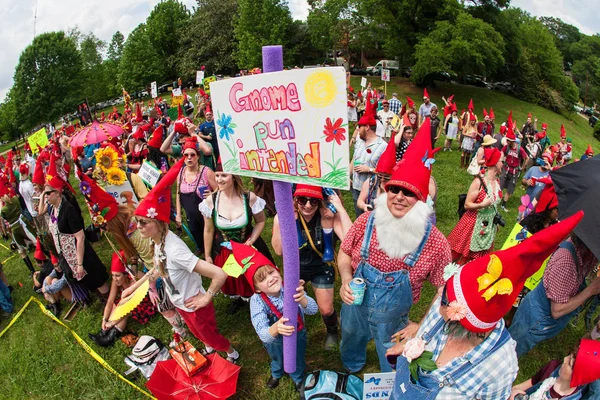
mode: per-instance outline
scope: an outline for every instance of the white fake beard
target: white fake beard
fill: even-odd
[[[387,206],[387,193],[383,193],[374,200],[375,210],[374,225],[376,229],[379,249],[385,252],[391,259],[400,259],[416,250],[422,240],[425,233],[427,221],[432,211],[431,207],[419,200],[402,218],[397,218],[392,215]]]

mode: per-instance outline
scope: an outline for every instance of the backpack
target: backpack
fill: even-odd
[[[344,400],[362,400],[363,396],[363,381],[359,378],[353,375],[333,371],[322,370],[312,372],[306,376],[302,385],[300,392],[302,400],[317,400],[321,399]]]
[[[131,368],[123,374],[128,375],[138,370],[146,379],[150,378],[158,362],[166,360],[170,357],[168,350],[159,340],[147,335],[143,335],[139,339],[132,351],[132,356],[125,356],[125,363]]]

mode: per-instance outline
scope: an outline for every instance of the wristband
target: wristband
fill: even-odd
[[[216,296],[216,293],[212,292],[209,288],[206,292],[212,296],[212,297]]]

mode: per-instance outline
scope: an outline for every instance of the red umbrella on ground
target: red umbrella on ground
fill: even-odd
[[[95,120],[92,124],[82,129],[70,139],[70,143],[71,147],[81,147],[106,141],[112,141],[115,137],[119,137],[124,133],[124,129],[118,125],[107,123],[100,123]]]
[[[190,378],[174,359],[158,362],[156,368],[146,386],[158,400],[174,399],[183,400],[202,400],[227,399],[235,394],[240,367],[225,360],[217,354],[213,353],[207,356],[208,365]]]

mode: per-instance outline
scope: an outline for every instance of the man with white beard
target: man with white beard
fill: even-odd
[[[444,285],[443,272],[445,266],[451,262],[450,247],[445,237],[428,219],[433,210],[426,203],[433,160],[432,155],[429,118],[427,118],[385,187],[386,193],[381,194],[375,201],[375,210],[361,215],[355,222],[342,243],[338,258],[338,267],[343,282],[339,292],[343,301],[341,316],[342,337],[341,346],[341,356],[343,364],[348,371],[355,373],[362,369],[366,361],[366,346],[370,340],[374,339],[382,373],[392,370],[385,357],[386,349],[392,346],[392,334],[403,339],[412,337],[420,325],[408,322],[408,314],[412,304],[419,300],[423,283],[427,278],[433,286],[440,288]],[[355,298],[349,284],[353,278],[361,278],[366,282],[364,297],[361,305],[353,305]]]

